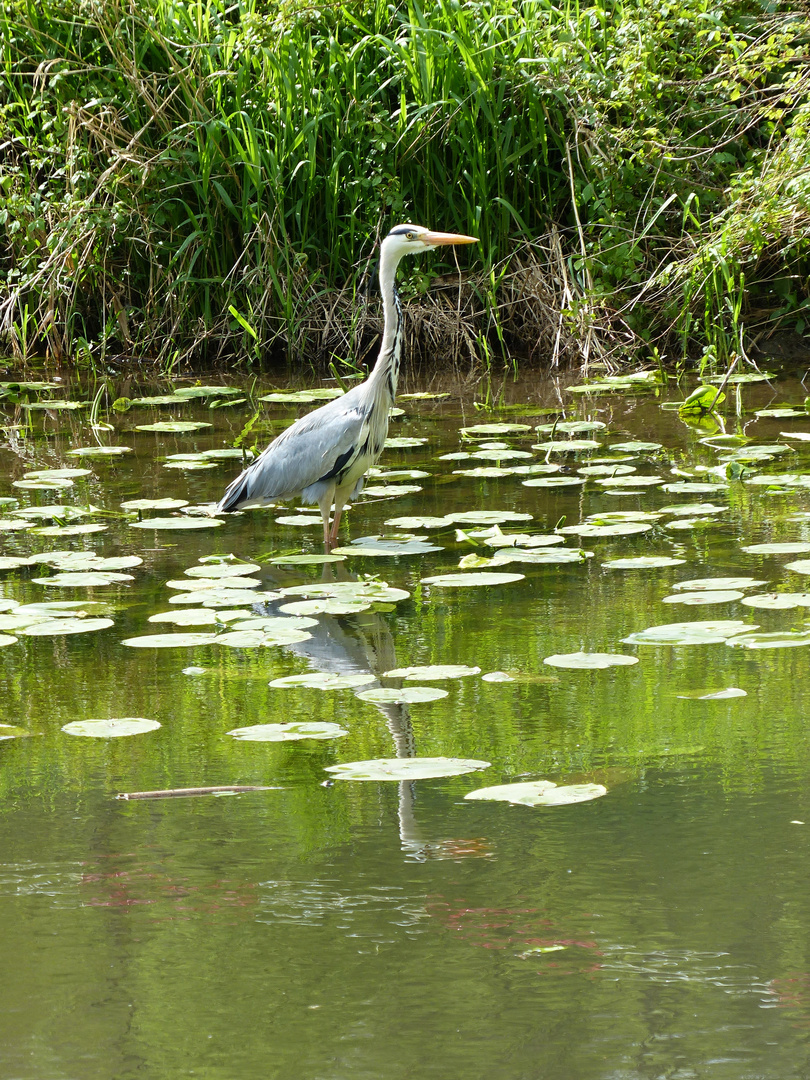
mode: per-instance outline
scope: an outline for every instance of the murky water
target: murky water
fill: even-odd
[[[660,407],[679,390],[586,397],[530,377],[506,386],[494,412],[475,408],[475,391],[452,390],[447,399],[405,400],[390,435],[427,441],[386,451],[380,468],[428,473],[368,482],[419,487],[408,494],[363,496],[348,514],[344,539],[410,532],[440,548],[423,554],[354,555],[334,566],[273,564],[274,557],[321,552],[321,524],[277,525],[275,519],[310,517],[291,507],[247,512],[218,527],[187,531],[140,529],[127,500],[175,498],[196,506],[216,500],[240,466],[237,460],[174,458],[232,446],[258,408],[263,411],[243,444],[263,443],[297,414],[297,404],[255,403],[262,389],[245,386],[244,402],[210,409],[215,397],[99,415],[115,429],[93,433],[85,411],[4,409],[3,486],[3,520],[21,520],[16,509],[55,504],[98,508],[80,522],[106,524],[106,531],[44,535],[34,527],[1,531],[3,559],[62,551],[144,559],[126,580],[95,587],[59,587],[33,582],[63,569],[52,562],[3,567],[0,593],[18,604],[76,600],[114,624],[89,633],[35,636],[0,630],[19,639],[0,648],[5,693],[0,721],[32,733],[0,743],[0,912],[4,956],[0,1017],[3,1079],[144,1077],[409,1079],[804,1078],[810,1075],[810,734],[806,702],[809,608],[749,605],[744,598],[810,589],[803,551],[744,551],[753,544],[810,542],[810,441],[810,416],[756,416],[755,411],[804,402],[804,386],[786,377],[729,393],[725,431],[749,436],[748,456]],[[153,633],[222,632],[240,621],[231,611],[270,614],[298,596],[212,608],[231,622],[213,627],[149,622],[154,614],[202,606],[166,586],[207,556],[229,554],[260,563],[261,592],[373,574],[410,596],[349,616],[319,615],[310,637],[284,646],[139,648],[121,642]],[[472,521],[396,529],[389,519],[473,512],[529,515],[500,523],[504,533],[548,534],[583,522],[651,525],[644,533],[564,536],[564,545],[510,549]],[[412,755],[478,759],[491,766],[460,776],[413,781],[327,781],[333,764]],[[475,788],[536,779],[604,785],[606,795],[574,805],[539,807],[464,799]],[[656,625],[730,619],[781,637],[741,643],[641,644],[621,640]],[[278,743],[238,741],[233,728],[291,721],[339,724],[342,738]],[[533,449],[562,400],[567,420],[596,421],[606,427],[552,435],[600,443],[574,453]],[[162,727],[130,738],[82,738],[60,730],[76,720],[150,718]],[[116,793],[203,785],[264,785],[272,789],[231,796],[120,801]],[[367,687],[334,690],[270,687],[270,680],[305,672],[374,675]],[[442,687],[448,696],[416,704],[374,704],[356,693],[382,685]],[[481,673],[441,681],[379,679],[392,668],[427,664],[475,666]],[[546,657],[583,652],[621,654],[639,662],[594,671],[548,665]],[[12,487],[28,471],[80,467],[91,471],[58,491]],[[524,575],[493,587],[449,588],[424,578],[481,571]],[[705,604],[677,583],[708,578],[752,578]],[[617,477],[576,471],[607,459],[663,484],[612,485]],[[520,554],[578,549],[594,553],[572,562],[525,562]],[[97,442],[132,447],[116,459],[68,455]],[[470,476],[454,470],[523,468],[549,462],[561,471]],[[212,424],[187,433],[136,430],[169,419]],[[514,432],[458,432],[484,422],[530,425]],[[661,566],[610,565],[614,560],[658,556],[680,561]],[[491,558],[500,549],[518,558],[489,568],[465,557]],[[543,476],[586,481],[565,486],[524,486]],[[659,442],[661,449],[611,450],[630,441]],[[736,453],[732,480],[710,471]],[[141,517],[183,515],[183,510],[142,509]],[[485,450],[498,441],[525,458]]]

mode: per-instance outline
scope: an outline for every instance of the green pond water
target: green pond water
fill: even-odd
[[[388,448],[365,493],[346,514],[342,542],[360,551],[328,564],[271,561],[322,552],[320,519],[291,505],[214,519],[201,516],[241,467],[241,460],[204,453],[266,442],[312,403],[257,400],[275,389],[270,380],[231,380],[237,390],[114,410],[46,403],[93,400],[95,386],[9,387],[2,401],[0,517],[0,665],[3,677],[0,754],[0,1078],[7,1080],[92,1080],[152,1078],[367,1080],[602,1080],[802,1078],[810,1077],[810,728],[807,699],[810,617],[810,429],[803,384],[790,373],[726,388],[722,423],[687,424],[666,406],[693,389],[644,385],[579,393],[562,381],[528,377],[496,388],[497,408],[475,408],[484,389],[439,385],[446,398],[402,398],[389,435],[418,442]],[[344,763],[418,757],[472,760],[471,772],[411,780],[350,780],[325,770]],[[464,797],[484,787],[542,780],[588,800],[539,806]],[[228,734],[243,727],[317,723],[329,738],[255,742]],[[80,721],[146,719],[151,730],[122,737],[88,737],[61,730]],[[249,589],[195,593],[207,573],[233,574],[231,555],[254,566]],[[348,614],[279,612],[315,587],[354,606]],[[121,793],[226,785],[267,787],[239,794],[119,800]],[[120,380],[109,398],[171,396],[195,379],[142,386]],[[370,691],[420,687],[444,692],[421,702],[375,701]],[[270,683],[302,674],[359,677],[340,689]],[[153,634],[207,635],[188,646],[134,641]],[[422,665],[463,666],[408,678],[383,673]],[[205,524],[195,529],[138,527],[153,517]],[[67,611],[23,606],[74,601],[67,633],[58,631]],[[96,446],[129,447],[115,457],[71,452]],[[186,506],[121,508],[124,503],[166,499]],[[178,421],[207,425],[188,430],[141,429]],[[65,574],[128,574],[124,579],[66,578]],[[470,585],[481,574],[510,575],[494,584]],[[461,585],[425,579],[462,574]]]

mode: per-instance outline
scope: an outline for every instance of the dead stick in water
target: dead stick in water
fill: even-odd
[[[281,790],[276,787],[250,785],[240,786],[229,785],[221,786],[182,788],[124,793],[117,793],[116,800],[156,799],[161,798],[199,796],[214,794],[229,793],[233,794],[252,791]]]

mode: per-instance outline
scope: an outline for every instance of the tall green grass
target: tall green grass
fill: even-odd
[[[735,178],[762,176],[801,113],[806,21],[739,0],[579,4],[544,0],[439,0],[426,6],[359,0],[321,5],[273,0],[111,0],[8,0],[0,13],[0,276],[0,332],[19,359],[46,349],[54,356],[146,356],[169,367],[188,357],[328,361],[362,354],[377,324],[364,299],[377,240],[400,219],[478,235],[483,241],[451,304],[432,292],[424,268],[411,267],[403,289],[451,353],[462,347],[572,359],[597,352],[608,357],[656,345],[690,354],[709,343],[730,292],[762,254],[731,242],[721,277],[699,271],[701,244],[715,236]],[[793,243],[783,264],[794,275],[804,255]],[[742,326],[746,312],[738,294],[730,317]],[[664,283],[660,270],[672,262],[682,268]]]

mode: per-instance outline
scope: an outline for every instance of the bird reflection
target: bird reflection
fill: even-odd
[[[376,612],[369,611],[350,616],[320,615],[316,626],[309,628],[310,639],[284,646],[287,651],[306,659],[313,671],[332,674],[372,674],[376,682],[364,684],[363,690],[382,685],[379,680],[382,674],[397,667],[394,639],[385,617]],[[409,858],[420,861],[436,858],[459,857],[459,852],[466,849],[467,842],[454,840],[433,841],[422,838],[415,811],[416,794],[415,781],[399,781],[398,786],[398,816],[401,847]],[[413,758],[417,753],[409,706],[405,704],[371,702],[384,718],[393,742],[396,758]],[[348,574],[343,563],[324,565],[321,581],[325,584],[341,581],[357,581],[357,576]],[[293,583],[274,567],[274,588]]]

